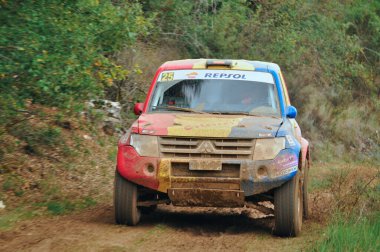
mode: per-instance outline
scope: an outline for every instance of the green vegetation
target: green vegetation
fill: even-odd
[[[380,228],[380,183],[379,185],[380,172],[379,167],[360,164],[350,164],[341,162],[339,163],[328,163],[321,165],[314,165],[311,170],[310,181],[313,203],[313,218],[320,220],[328,220],[327,227],[317,241],[310,246],[308,250],[319,251],[378,251],[380,244],[379,236]]]
[[[87,197],[82,200],[73,202],[67,199],[63,200],[60,200],[50,201],[45,204],[47,208],[48,212],[54,215],[60,215],[69,213],[75,210],[82,209],[92,206],[96,205],[96,201],[90,197]]]
[[[11,228],[16,223],[22,220],[26,220],[35,217],[43,215],[59,215],[71,213],[71,212],[87,208],[96,205],[97,201],[90,197],[86,197],[83,199],[73,201],[68,199],[60,200],[54,200],[43,203],[36,203],[29,205],[23,205],[16,208],[9,212],[0,215],[0,231],[6,230]]]
[[[359,218],[354,218],[352,217],[348,220],[340,218],[328,227],[326,232],[322,235],[323,239],[314,245],[313,250],[322,252],[333,251],[363,251],[374,252],[380,250],[380,215],[378,214],[369,218],[365,217]]]
[[[114,4],[110,1],[85,0],[64,2],[60,1],[31,1],[5,1],[0,1],[0,143],[3,147],[0,151],[0,159],[8,150],[9,144],[4,135],[10,134],[17,138],[28,146],[25,150],[35,154],[39,154],[38,145],[53,145],[59,137],[59,132],[56,128],[48,126],[38,127],[31,123],[35,117],[45,118],[47,114],[41,113],[41,105],[45,107],[58,107],[62,112],[63,117],[69,113],[82,111],[84,102],[91,98],[102,97],[105,89],[112,85],[113,81],[124,80],[128,74],[127,70],[116,64],[115,56],[117,52],[135,43],[136,39],[147,35],[150,28],[150,20],[145,18],[140,5],[135,2]],[[32,128],[32,132],[25,131]]]
[[[144,17],[139,4],[134,2],[115,5],[108,1],[100,1],[90,0],[64,2],[60,1],[31,0],[23,1],[0,1],[0,55],[1,59],[0,68],[0,125],[6,125],[13,121],[18,114],[23,113],[27,101],[60,108],[77,109],[77,105],[90,98],[102,95],[104,89],[115,81],[125,79],[128,71],[115,64],[113,57],[116,52],[134,43],[138,36],[148,35],[149,23]]]
[[[23,207],[18,207],[11,212],[7,214],[4,214],[0,215],[0,231],[6,230],[12,228],[12,225],[18,221],[23,220],[29,219],[40,215],[39,211],[27,209]]]
[[[23,191],[22,186],[24,183],[23,178],[17,174],[10,174],[5,176],[4,175],[4,180],[2,184],[2,190],[5,192],[13,192],[15,196],[19,196],[18,197],[22,196],[24,192]]]

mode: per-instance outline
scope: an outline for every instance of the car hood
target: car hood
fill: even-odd
[[[156,113],[154,114],[142,114],[137,121],[138,125],[138,130],[140,134],[145,134],[161,136],[198,137],[221,137],[244,138],[262,138],[275,137],[278,130],[282,122],[281,118],[239,115],[226,115],[183,113]]]

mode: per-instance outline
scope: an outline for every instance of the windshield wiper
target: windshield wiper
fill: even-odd
[[[209,113],[213,114],[228,115],[243,115],[256,116],[260,116],[258,115],[248,113],[250,112],[238,111],[210,111]]]
[[[270,115],[265,115],[255,114],[243,111],[207,111],[207,112],[212,114],[229,115],[244,115],[258,117],[269,117],[278,119],[278,117]]]
[[[176,111],[182,111],[186,112],[195,113],[205,114],[207,113],[202,111],[196,110],[194,110],[189,108],[185,108],[173,106],[156,106],[152,107],[156,110],[157,109],[164,109]]]

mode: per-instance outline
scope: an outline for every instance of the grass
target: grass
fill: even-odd
[[[90,197],[86,197],[80,200],[71,201],[67,199],[59,200],[54,200],[46,202],[40,203],[35,203],[31,205],[27,205],[25,204],[14,209],[6,211],[0,215],[0,231],[5,231],[13,228],[15,224],[21,221],[27,220],[39,216],[59,215],[68,214],[78,210],[82,210],[97,204],[96,200]]]
[[[380,251],[380,211],[370,217],[364,217],[359,219],[351,217],[351,218],[347,220],[342,217],[338,216],[337,220],[330,224],[324,234],[323,233],[324,238],[315,244],[312,249],[314,251],[319,251],[323,252],[334,251],[340,252],[341,251]]]
[[[117,153],[117,148],[113,148],[115,149],[111,149],[108,153],[108,160],[115,162],[116,161]]]
[[[50,201],[44,204],[47,208],[48,212],[53,215],[60,215],[70,213],[76,210],[79,210],[96,205],[97,201],[90,197],[85,197],[83,200],[71,201],[67,199],[61,200],[56,200]]]
[[[0,215],[0,231],[3,231],[11,229],[15,223],[20,221],[23,220],[31,219],[32,218],[40,215],[40,211],[38,211],[33,209],[32,211],[29,207],[18,207],[9,212]]]
[[[315,191],[327,189],[331,187],[333,182],[333,176],[345,170],[341,168],[342,164],[338,164],[321,162],[322,163],[314,163],[311,168],[310,170],[309,179],[310,183],[309,184],[309,192],[313,192]]]
[[[24,194],[24,191],[22,190],[22,186],[24,182],[22,177],[16,174],[5,174],[7,175],[2,175],[4,176],[4,180],[2,184],[2,189],[5,193],[6,192],[12,191],[15,196],[20,197]]]
[[[310,175],[310,191],[315,195],[322,193],[331,195],[331,199],[327,201],[316,202],[316,207],[314,215],[323,215],[328,221],[322,237],[311,245],[308,250],[317,251],[380,251],[380,174],[378,166],[371,163],[367,164],[363,163],[346,163],[320,163],[313,166]]]

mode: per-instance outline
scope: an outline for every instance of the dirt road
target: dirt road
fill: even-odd
[[[19,224],[14,230],[0,233],[0,251],[147,251],[294,251],[305,250],[318,235],[318,229],[314,221],[305,221],[302,237],[288,239],[275,237],[271,234],[274,220],[272,216],[265,216],[253,209],[177,208],[170,206],[161,206],[153,213],[143,218],[141,223],[135,227],[119,226],[114,224],[113,208],[111,204],[105,204],[72,215],[31,220]]]

